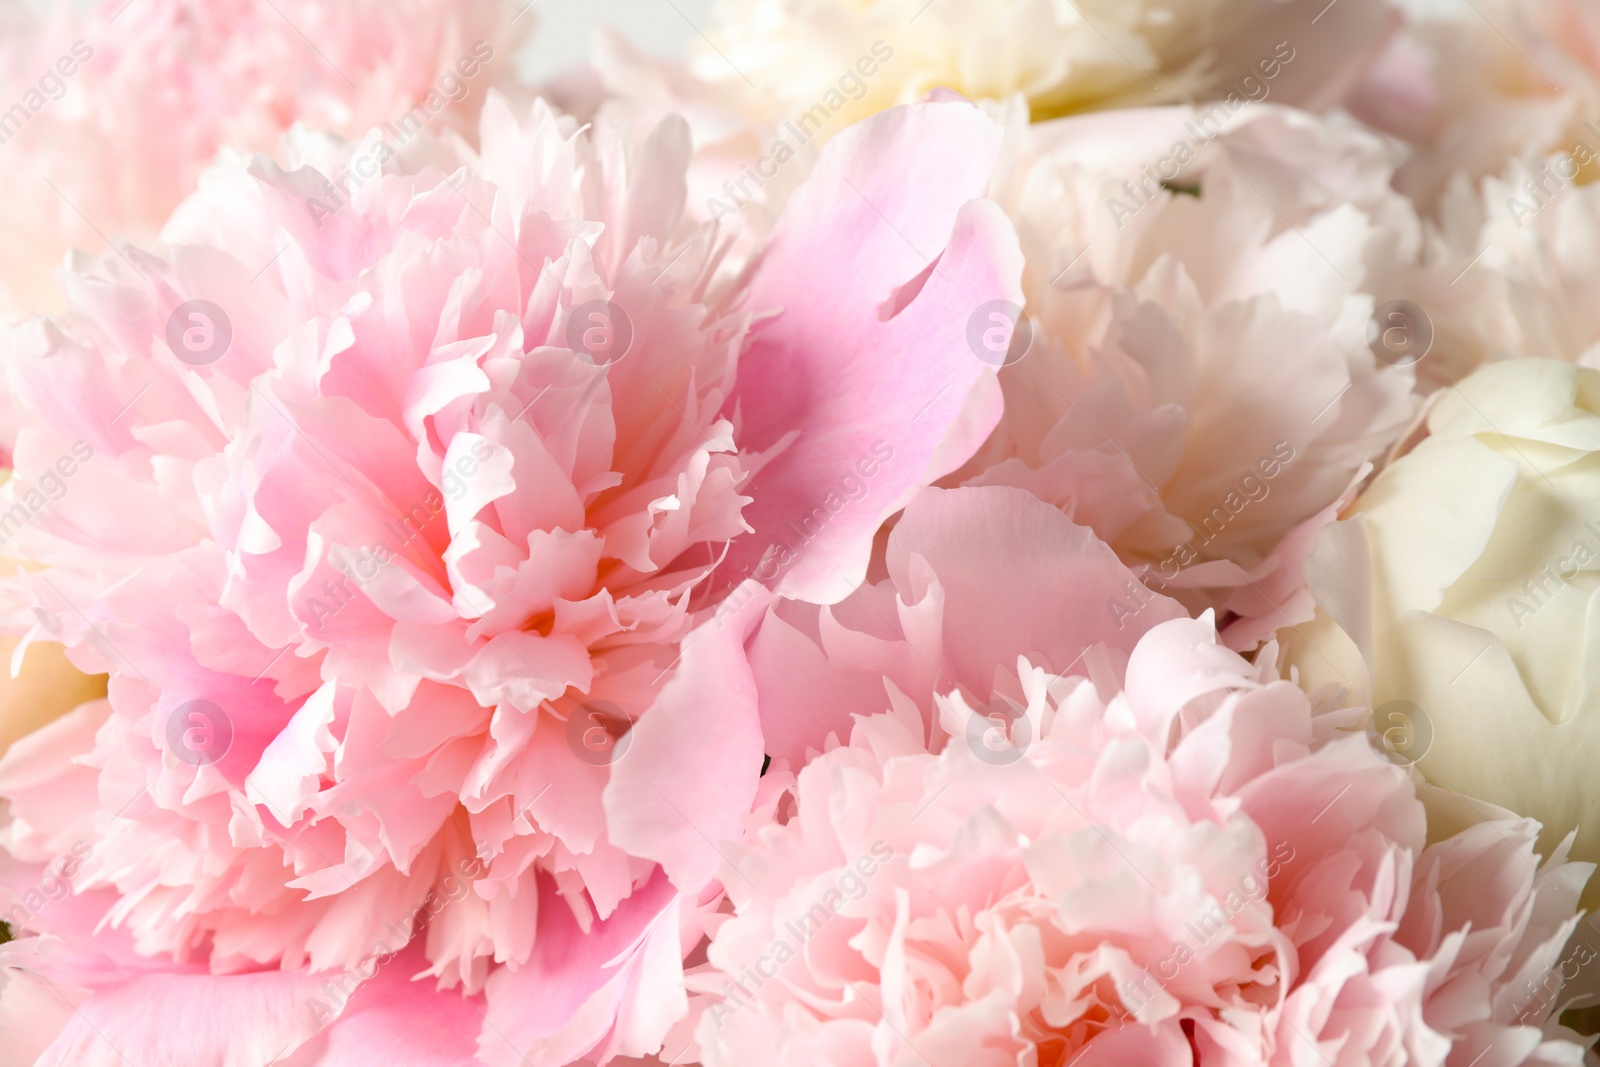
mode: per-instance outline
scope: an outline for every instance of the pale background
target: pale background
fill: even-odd
[[[524,57],[525,71],[539,81],[586,59],[589,42],[595,29],[604,23],[612,27],[646,50],[665,55],[682,56],[689,45],[709,23],[713,0],[536,0],[530,13],[538,16],[534,38]]]
[[[523,57],[526,73],[541,81],[586,59],[593,30],[607,23],[648,51],[682,58],[687,47],[709,24],[714,0],[535,0],[529,13],[538,17],[534,39]],[[84,8],[89,0],[0,0],[0,8],[17,3],[47,11],[68,2]]]

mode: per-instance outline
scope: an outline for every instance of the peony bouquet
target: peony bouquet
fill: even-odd
[[[0,986],[0,1067],[1598,1067],[1600,1057],[1600,571],[1600,7],[1592,0],[738,0],[676,10],[690,47],[601,28],[554,73],[523,62],[551,11],[509,0],[96,0],[0,11]]]

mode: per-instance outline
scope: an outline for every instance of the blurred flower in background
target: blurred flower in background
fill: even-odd
[[[1407,19],[1403,32],[1391,39],[1352,102],[1353,111],[1376,128],[1399,137],[1413,146],[1396,185],[1431,215],[1441,209],[1445,194],[1468,195],[1483,178],[1502,174],[1509,160],[1540,161],[1588,139],[1591,159],[1580,164],[1582,183],[1600,178],[1600,165],[1592,159],[1598,136],[1590,126],[1600,120],[1600,11],[1585,0],[1402,0]]]
[[[1111,0],[1059,3],[1052,0],[999,0],[982,4],[929,0],[723,0],[693,64],[702,77],[720,83],[741,82],[767,99],[773,117],[800,115],[819,104],[841,114],[845,122],[885,107],[919,98],[935,88],[951,89],[975,100],[1003,100],[1021,94],[1035,120],[1106,108],[1263,95],[1263,60],[1301,50],[1306,59],[1272,89],[1278,100],[1315,108],[1334,105],[1394,24],[1393,13],[1378,0],[1348,0],[1324,12],[1313,32],[1321,36],[1313,50],[1304,29],[1323,5],[1311,0],[1185,0],[1169,3]],[[881,73],[869,73],[854,66],[862,54],[881,59]]]
[[[98,0],[80,13],[66,5],[39,15],[10,10],[11,23],[0,47],[0,310],[11,320],[33,311],[62,308],[54,273],[70,248],[95,253],[120,240],[149,244],[219,151],[277,154],[282,133],[295,124],[354,138],[384,124],[409,122],[471,134],[489,86],[512,83],[515,50],[534,24],[533,11],[517,16],[512,0],[345,0]]]

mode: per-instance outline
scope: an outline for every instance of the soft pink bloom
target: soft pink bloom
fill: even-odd
[[[87,998],[45,1063],[115,1063],[93,1034],[152,1060],[185,1032],[146,1023],[215,989],[218,1029],[194,1034],[194,1062],[259,1063],[260,1042],[297,1047],[347,1005],[343,994],[312,1005],[303,993],[405,947],[383,971],[450,987],[429,1003],[486,1065],[652,1053],[683,1002],[681,956],[701,938],[698,911],[716,897],[717,840],[737,836],[756,794],[764,754],[759,729],[714,707],[738,682],[743,638],[764,605],[759,582],[798,598],[838,600],[865,576],[876,529],[914,489],[958,466],[1000,417],[994,372],[968,349],[962,328],[977,305],[1019,297],[1016,237],[985,194],[1001,130],[969,104],[930,102],[881,114],[834,141],[749,269],[723,272],[718,229],[684,216],[687,127],[669,119],[633,146],[535,106],[526,120],[495,95],[485,107],[479,155],[457,142],[341,194],[322,178],[375,145],[298,140],[298,167],[217,168],[171,220],[166,258],[135,252],[68,276],[73,317],[18,328],[8,371],[25,418],[0,513],[32,512],[16,543],[48,567],[11,590],[82,668],[110,672],[110,694],[26,738],[0,764],[12,900],[83,843],[70,897],[25,916],[39,970]],[[380,1029],[407,1007],[353,998],[342,1022]],[[326,1064],[366,1039],[329,1035]],[[298,1005],[279,1025],[263,987]],[[55,469],[65,494],[27,496]],[[683,727],[696,729],[693,762],[677,748]],[[719,623],[690,629],[721,601]]]
[[[470,132],[489,85],[511,82],[515,52],[535,18],[510,0],[94,0],[81,15],[62,3],[50,18],[11,27],[0,60],[0,129],[5,161],[0,177],[0,305],[7,317],[62,306],[53,274],[70,247],[99,252],[108,240],[151,241],[221,148],[249,153],[277,151],[282,133],[295,123],[355,138],[380,125],[405,123]]]
[[[1422,261],[1400,266],[1396,279],[1428,314],[1434,333],[1433,352],[1416,370],[1423,390],[1452,385],[1488,361],[1525,356],[1599,365],[1600,318],[1595,297],[1596,180],[1600,170],[1600,10],[1584,0],[1483,0],[1470,5],[1407,2],[1407,25],[1376,65],[1351,111],[1364,123],[1398,138],[1407,152],[1393,182],[1426,218]]]
[[[930,490],[912,502],[887,542],[887,578],[830,610],[780,603],[760,629],[751,657],[762,718],[807,700],[829,706],[833,734],[794,777],[775,763],[763,802],[778,815],[728,851],[723,879],[732,905],[692,983],[701,1017],[694,1033],[703,1062],[713,1067],[920,1064],[926,1067],[1277,1065],[1583,1064],[1584,1045],[1547,1019],[1552,1004],[1528,993],[1561,961],[1589,864],[1567,862],[1565,844],[1541,864],[1533,849],[1538,825],[1496,809],[1482,817],[1383,758],[1360,729],[1365,712],[1314,699],[1278,675],[1272,644],[1251,664],[1221,645],[1210,618],[1184,619],[1158,599],[1122,631],[1106,624],[1104,593],[1131,576],[1087,531],[1014,488]]]
[[[1449,197],[1475,189],[1484,177],[1503,174],[1513,159],[1534,165],[1556,154],[1574,154],[1580,142],[1586,145],[1583,182],[1594,181],[1600,138],[1594,119],[1600,108],[1600,10],[1587,0],[1474,0],[1463,4],[1405,0],[1406,24],[1371,69],[1366,84],[1350,103],[1353,113],[1376,128],[1400,137],[1412,148],[1395,184],[1431,215],[1446,210]],[[1547,182],[1541,196],[1553,191]]]
[[[1192,613],[1214,608],[1226,644],[1244,650],[1313,615],[1300,568],[1318,533],[1415,416],[1415,381],[1447,381],[1480,359],[1482,343],[1468,318],[1485,313],[1480,274],[1458,278],[1478,249],[1463,247],[1478,231],[1466,224],[1445,235],[1423,224],[1410,202],[1390,186],[1402,152],[1352,121],[1279,106],[1327,59],[1327,42],[1292,36],[1263,47],[1271,77],[1254,75],[1259,104],[1236,94],[1189,108],[1127,108],[1036,123],[1019,98],[985,105],[1007,120],[1007,141],[993,191],[1022,236],[1031,348],[1000,375],[1007,399],[1003,423],[974,459],[944,483],[1021,485],[1091,528],[1151,585],[1181,600]],[[690,200],[711,217],[736,217],[743,241],[762,234],[826,138],[798,116],[769,128],[748,119],[752,94],[735,78],[714,87],[613,37],[602,37],[594,52],[594,78],[566,85],[598,114],[645,122],[680,108],[696,133]],[[1369,348],[1378,310],[1395,299],[1411,300],[1434,316],[1434,348],[1418,367],[1380,362]]]
[[[1018,226],[1028,260],[1025,284],[1033,344],[1000,373],[1007,404],[1001,427],[951,482],[1019,485],[1091,528],[1153,587],[1178,598],[1195,614],[1212,607],[1229,646],[1250,649],[1278,628],[1310,617],[1299,565],[1340,499],[1406,425],[1413,412],[1411,368],[1381,364],[1368,346],[1368,322],[1398,271],[1418,255],[1420,231],[1408,204],[1388,188],[1395,155],[1382,142],[1349,123],[1273,107],[1230,109],[1218,106],[1117,112],[1012,128],[994,193]]]
[[[1424,381],[1433,385],[1454,385],[1483,363],[1514,358],[1556,359],[1600,369],[1600,185],[1554,182],[1564,164],[1558,157],[1543,161],[1515,160],[1501,174],[1484,178],[1474,190],[1462,185],[1441,207],[1440,233],[1447,236],[1453,262],[1439,264],[1427,304],[1442,350],[1425,367]],[[1592,134],[1592,145],[1600,153],[1600,134]]]

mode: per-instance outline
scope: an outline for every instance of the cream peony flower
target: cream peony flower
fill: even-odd
[[[857,120],[892,106],[951,91],[1002,114],[1018,105],[1025,122],[1153,104],[1195,103],[1231,116],[1252,103],[1286,104],[1316,111],[1336,107],[1359,88],[1398,20],[1384,0],[1194,0],[1173,4],[1111,0],[724,0],[689,64],[653,56],[610,32],[598,34],[588,69],[573,72],[540,90],[566,111],[585,119],[604,113],[644,134],[670,113],[681,113],[693,129],[697,165],[689,177],[691,207],[714,219],[734,214],[746,249],[760,239],[815,161],[818,148]]]
[[[0,757],[19,740],[83,704],[106,696],[106,676],[83,673],[69,661],[61,644],[47,639],[28,639],[23,636],[31,624],[32,614],[25,600],[10,594],[0,594]],[[38,569],[38,565],[18,558],[0,555],[0,574],[16,581],[26,572]],[[16,532],[15,524],[0,518],[0,543]],[[9,471],[0,475],[0,485],[9,481]]]
[[[1352,518],[1326,530],[1306,570],[1322,606],[1344,631],[1313,630],[1297,659],[1308,680],[1328,680],[1331,663],[1362,698],[1368,669],[1377,725],[1389,734],[1398,759],[1413,761],[1432,782],[1482,802],[1514,809],[1543,823],[1541,847],[1552,846],[1576,830],[1575,859],[1600,858],[1600,783],[1591,766],[1600,747],[1600,454],[1600,372],[1557,361],[1525,359],[1491,363],[1436,397],[1421,444],[1385,469],[1356,503]],[[1351,644],[1362,651],[1365,665],[1339,656]],[[1589,889],[1585,905],[1600,903],[1600,891]]]
[[[1384,41],[1392,16],[1378,0],[1346,0],[1335,7],[1324,0],[1189,0],[1180,4],[1121,0],[993,0],[986,4],[947,0],[724,0],[696,68],[708,79],[735,83],[769,99],[783,116],[796,119],[824,108],[842,123],[944,87],[976,99],[998,100],[1023,93],[1036,120],[1112,107],[1228,96],[1264,98],[1264,86],[1297,51],[1301,57],[1270,90],[1274,98],[1318,107],[1335,102]]]
[[[53,642],[32,642],[24,649],[14,676],[9,668],[0,674],[0,756],[15,741],[82,704],[106,695],[105,676],[84,674],[69,662],[61,645]],[[0,636],[0,653],[7,665],[14,659],[22,638]]]

